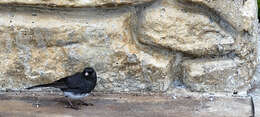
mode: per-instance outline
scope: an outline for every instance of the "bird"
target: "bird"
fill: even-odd
[[[67,107],[78,110],[79,108],[72,103],[70,99],[76,100],[80,100],[83,104],[83,105],[90,106],[88,105],[93,106],[93,104],[87,103],[81,100],[82,98],[86,97],[93,91],[96,86],[97,82],[97,75],[95,70],[91,67],[87,67],[82,71],[84,72],[78,72],[72,75],[68,76],[65,77],[51,83],[45,84],[36,85],[31,87],[25,88],[29,90],[31,89],[45,87],[50,87],[59,88],[63,93],[67,100],[69,104]]]

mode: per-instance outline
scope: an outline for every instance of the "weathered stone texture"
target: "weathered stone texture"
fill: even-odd
[[[93,10],[73,10],[68,12],[57,10],[48,10],[36,9],[30,12],[30,8],[17,8],[14,10],[7,7],[1,9],[2,16],[1,23],[1,44],[3,48],[1,48],[1,59],[4,59],[1,63],[2,70],[1,75],[1,86],[4,88],[19,88],[33,84],[46,83],[76,72],[81,70],[88,65],[94,67],[97,71],[99,79],[99,84],[96,90],[105,91],[136,91],[143,90],[158,91],[162,89],[161,85],[165,79],[169,63],[172,58],[171,53],[164,56],[154,54],[154,56],[139,50],[136,48],[132,39],[131,27],[131,23],[134,17],[135,11],[131,8],[126,8],[115,10],[102,11],[97,9]],[[31,14],[37,14],[36,16]]]
[[[98,76],[98,84],[97,91],[111,91],[116,92],[127,91],[149,91],[158,92],[171,90],[174,86],[174,81],[178,80],[182,82],[189,88],[194,91],[215,91],[226,92],[241,91],[250,88],[250,83],[255,70],[256,63],[256,45],[257,33],[256,0],[250,0],[245,1],[241,0],[235,1],[207,0],[101,0],[83,1],[63,0],[59,1],[53,0],[33,0],[29,1],[19,0],[3,0],[0,4],[13,4],[11,5],[0,5],[0,16],[0,85],[1,89],[11,88],[18,89],[35,84],[47,83],[79,71],[88,66],[92,66],[97,70]],[[53,6],[52,8],[46,6]]]
[[[238,31],[244,31],[242,30],[249,31],[254,31],[252,30],[255,25],[255,23],[254,21],[256,17],[257,11],[257,7],[256,0],[247,0],[249,1],[241,0],[230,1],[228,0],[182,0],[178,0],[187,4],[200,5],[205,7],[208,8],[217,14],[223,19],[221,20],[226,20],[229,24]]]
[[[255,69],[256,61],[256,7],[254,1],[249,1],[242,3],[244,1],[230,1],[226,4],[227,1],[188,1],[190,0],[182,1],[159,1],[148,7],[144,7],[142,12],[141,12],[139,24],[137,29],[139,42],[160,48],[169,49],[173,51],[182,52],[186,56],[196,56],[196,60],[186,60],[187,58],[183,59],[182,78],[183,82],[194,91],[225,91],[230,92],[238,90],[244,90],[244,88],[248,87]],[[228,58],[227,61],[217,60],[222,58]],[[206,55],[208,59],[202,57]],[[197,59],[201,57],[203,59]]]
[[[165,48],[169,48],[175,51],[179,51],[184,53],[193,54],[197,56],[208,55],[218,55],[228,53],[235,49],[234,43],[235,43],[234,39],[231,34],[222,30],[220,26],[210,18],[204,14],[197,14],[190,11],[186,11],[183,7],[180,7],[179,3],[165,0],[159,3],[158,2],[149,7],[145,8],[142,14],[139,31],[139,40],[143,43],[149,44]]]
[[[248,75],[243,73],[245,72],[238,72],[238,67],[235,61],[231,59],[215,60],[206,60],[200,59],[202,60],[188,60],[183,63],[183,72],[184,76],[183,79],[184,83],[188,85],[192,90],[197,91],[213,91],[211,90],[218,91],[235,91],[240,88],[239,86],[245,85],[243,84],[250,79],[247,79],[247,77],[241,77],[242,76],[246,76]],[[240,77],[241,80],[236,79]],[[247,80],[242,80],[243,79],[245,79]]]

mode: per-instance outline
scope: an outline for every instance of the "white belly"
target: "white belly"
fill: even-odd
[[[72,99],[80,99],[88,96],[90,94],[86,93],[88,94],[75,94],[71,92],[64,92],[64,96]]]

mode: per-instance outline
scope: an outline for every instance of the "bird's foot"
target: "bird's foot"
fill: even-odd
[[[87,106],[94,106],[94,104],[90,103],[84,103],[86,102],[82,103],[82,105]]]
[[[37,108],[41,107],[40,106],[40,103],[38,102],[31,104]]]
[[[81,109],[77,106],[71,105],[66,105],[65,108],[70,108],[75,110],[79,110]]]
[[[95,96],[95,94],[91,93],[90,94],[90,95]]]
[[[91,103],[87,103],[81,100],[80,99],[80,103],[77,104],[80,105],[89,106],[93,106],[95,105]]]

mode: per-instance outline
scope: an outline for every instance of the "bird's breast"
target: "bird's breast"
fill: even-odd
[[[86,93],[80,94],[76,94],[72,92],[64,92],[64,96],[72,99],[80,99],[88,96],[90,94]]]

